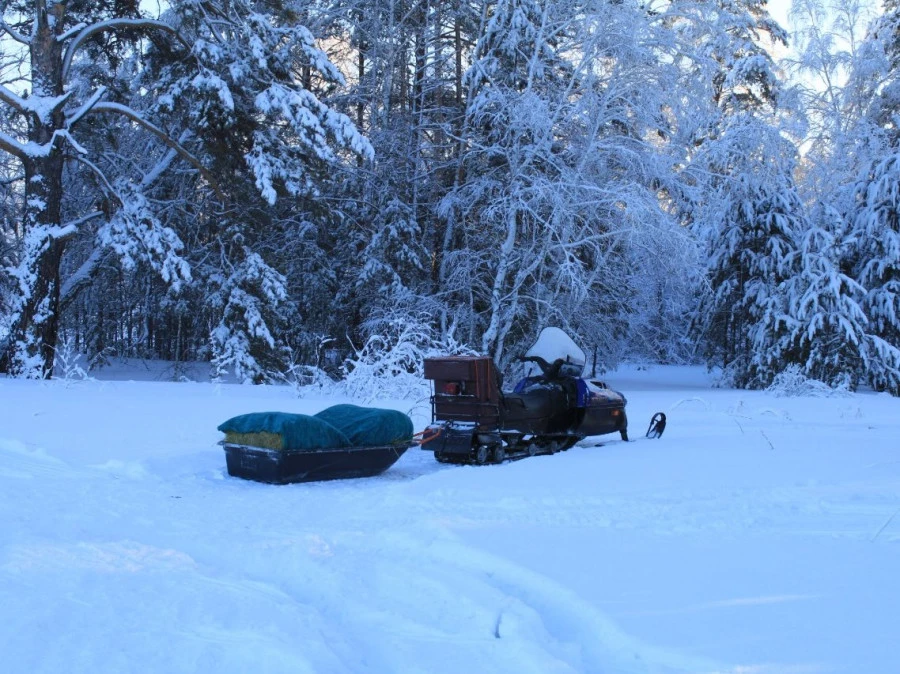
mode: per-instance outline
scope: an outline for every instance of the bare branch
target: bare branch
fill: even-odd
[[[144,118],[139,113],[128,107],[114,102],[99,102],[88,112],[95,113],[109,113],[120,114],[126,117],[154,135],[167,146],[176,152],[186,161],[197,170],[222,199],[224,195],[220,189],[218,183],[213,176],[196,157],[182,146],[164,131]]]
[[[79,155],[72,155],[66,158],[68,158],[84,165],[90,169],[95,175],[102,185],[105,194],[116,201],[121,205],[121,201],[115,191],[113,187],[101,169],[92,162]]]

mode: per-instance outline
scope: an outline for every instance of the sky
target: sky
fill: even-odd
[[[783,28],[789,29],[788,16],[790,10],[791,0],[769,0],[768,4],[768,8],[771,15]]]

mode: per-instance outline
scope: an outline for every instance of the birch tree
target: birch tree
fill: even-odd
[[[623,336],[634,286],[628,286],[627,252],[647,231],[669,222],[657,199],[668,168],[650,139],[667,125],[658,93],[666,74],[654,50],[658,42],[647,13],[634,6],[587,2],[506,1],[485,6],[483,30],[467,75],[470,92],[456,187],[441,204],[446,226],[441,282],[442,293],[455,299],[459,325],[469,325],[469,339],[479,336],[481,349],[502,361],[507,346],[528,342],[539,327],[552,322],[587,333]]]

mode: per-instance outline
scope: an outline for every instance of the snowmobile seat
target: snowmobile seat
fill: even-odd
[[[503,395],[503,403],[506,413],[506,427],[525,433],[543,433],[554,430],[552,426],[553,418],[559,411],[567,409],[567,397],[565,392],[556,387],[533,387],[526,391],[519,393],[508,393]]]

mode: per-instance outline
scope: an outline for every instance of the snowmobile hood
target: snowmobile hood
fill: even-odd
[[[561,359],[565,362],[560,371],[561,375],[565,376],[580,377],[586,362],[585,353],[572,339],[568,334],[558,327],[547,327],[542,330],[534,344],[530,347],[524,356],[536,356],[542,358],[549,363],[553,363],[556,359]]]

